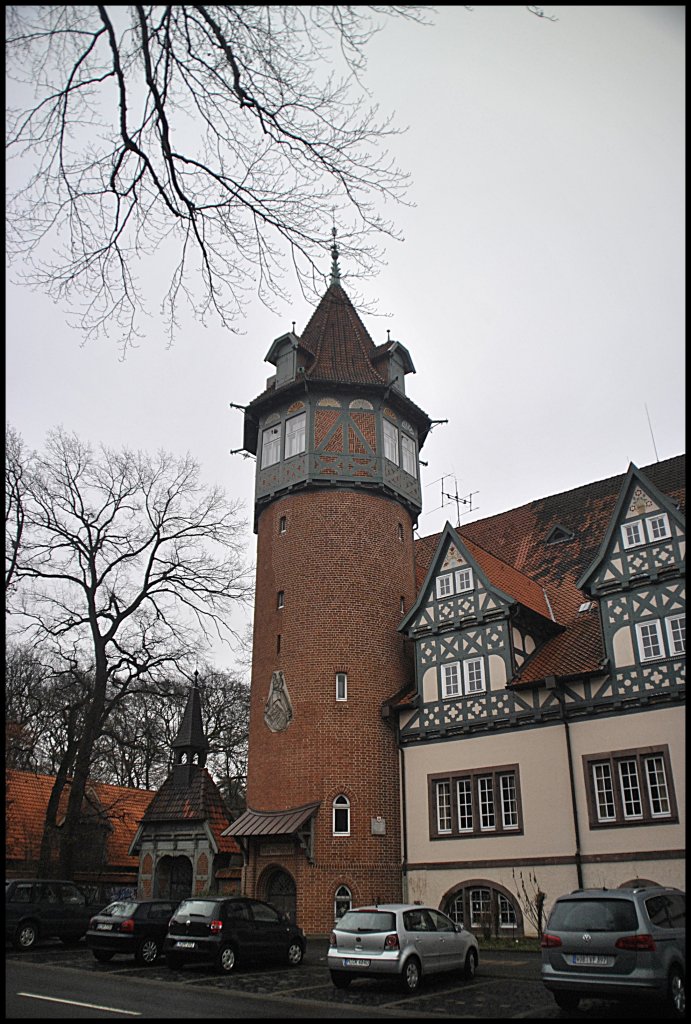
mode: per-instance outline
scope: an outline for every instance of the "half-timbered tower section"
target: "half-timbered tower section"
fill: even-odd
[[[685,812],[684,703],[685,695],[684,458],[680,457],[571,491],[483,520],[416,542],[419,595],[398,628],[415,646],[415,687],[403,698],[396,698],[403,769],[404,890],[406,897],[432,903],[473,928],[508,935],[537,930],[528,902],[541,890],[547,907],[558,894],[583,885],[616,886],[635,879],[684,885]]]
[[[401,850],[399,756],[393,719],[382,718],[382,705],[390,695],[407,685],[412,675],[410,653],[396,627],[416,596],[412,532],[421,506],[418,454],[430,427],[428,416],[405,395],[405,375],[414,369],[406,348],[396,341],[374,344],[340,282],[335,249],[332,281],[301,336],[290,331],[273,342],[266,359],[277,369],[263,392],[246,407],[244,449],[256,456],[255,522],[257,558],[252,671],[247,810],[229,829],[246,853],[245,886],[247,893],[281,903],[307,932],[329,932],[337,915],[350,905],[401,898]]]

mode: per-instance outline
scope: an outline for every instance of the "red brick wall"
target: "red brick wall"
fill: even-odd
[[[256,810],[282,810],[318,800],[323,802],[316,819],[315,865],[309,865],[303,853],[288,857],[283,865],[296,878],[298,921],[307,932],[328,933],[333,923],[333,896],[338,885],[349,885],[356,903],[400,898],[401,858],[398,754],[394,734],[381,718],[381,705],[414,674],[410,654],[396,628],[401,619],[401,596],[408,611],[415,596],[411,515],[399,504],[376,493],[337,490],[307,491],[276,500],[259,518],[249,757],[248,805]],[[262,720],[273,671],[283,670],[294,716],[286,730],[273,734]],[[332,836],[332,800],[343,792],[351,803],[351,836]],[[260,895],[260,875],[268,861],[254,858],[247,875],[249,891]],[[335,673],[348,673],[348,701],[335,700]],[[386,835],[371,835],[371,819],[380,815],[386,822]],[[285,607],[277,609],[277,592],[284,591]],[[286,533],[279,534],[279,519],[286,516]]]

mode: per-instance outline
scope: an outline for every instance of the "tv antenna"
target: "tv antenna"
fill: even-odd
[[[434,512],[450,503],[456,505],[456,520],[457,526],[460,526],[460,520],[461,516],[477,510],[477,506],[473,506],[473,496],[480,492],[474,491],[464,496],[460,496],[458,492],[458,483],[455,474],[447,474],[434,481],[429,486],[437,482],[441,482],[441,505],[430,511]],[[445,481],[453,479],[453,491],[449,489],[445,489]],[[464,510],[461,514],[461,506],[464,506]]]

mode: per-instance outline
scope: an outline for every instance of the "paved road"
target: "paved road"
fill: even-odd
[[[218,975],[206,966],[189,966],[180,971],[170,971],[164,962],[149,968],[138,968],[130,958],[119,957],[106,964],[97,963],[83,943],[74,948],[64,948],[59,942],[47,943],[30,953],[17,953],[7,947],[8,968],[14,963],[36,966],[36,980],[46,974],[40,967],[47,967],[55,984],[69,972],[74,981],[87,986],[88,980],[113,983],[107,988],[114,993],[128,991],[127,981],[150,981],[165,986],[165,996],[180,992],[178,1011],[196,992],[197,998],[233,994],[249,1007],[244,1016],[265,1017],[352,1017],[356,1016],[499,1019],[602,1019],[650,1020],[651,1006],[629,1006],[597,1000],[584,1000],[578,1012],[568,1015],[559,1010],[540,982],[540,956],[535,953],[482,953],[476,979],[467,983],[455,974],[428,979],[415,996],[404,995],[394,982],[355,980],[347,990],[337,990],[331,984],[326,965],[327,942],[310,939],[304,963],[300,968],[245,968],[229,976]],[[42,1016],[28,1010],[20,1016]],[[185,1016],[184,1011],[170,1015]],[[81,973],[76,980],[74,970]]]

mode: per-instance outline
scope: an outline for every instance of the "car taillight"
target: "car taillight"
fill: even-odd
[[[134,919],[130,918],[122,921],[120,925],[120,931],[128,933],[133,933],[135,925]]]
[[[542,937],[540,943],[541,947],[544,948],[560,947],[562,944],[562,940],[558,936],[545,933]]]
[[[222,920],[211,920],[209,927],[211,934],[216,934],[222,931]]]
[[[95,929],[96,925],[96,919],[95,917],[90,919],[89,924],[89,928],[91,929]]]
[[[615,943],[615,947],[619,949],[635,951],[649,951],[654,952],[656,949],[656,944],[651,934],[637,934],[635,935],[625,936],[619,939]]]
[[[385,949],[400,949],[398,934],[397,933],[393,933],[388,935],[387,934],[384,944]]]
[[[336,935],[334,931],[332,931],[330,935],[330,947],[334,947],[334,949],[337,945],[337,940]]]

